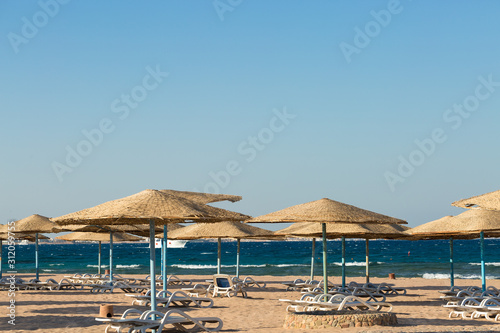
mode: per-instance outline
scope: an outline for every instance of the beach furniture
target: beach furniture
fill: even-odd
[[[387,296],[389,296],[406,295],[407,291],[405,288],[402,288],[394,287],[386,283],[375,284],[371,283],[366,283],[362,285],[363,290],[364,289],[370,291],[377,294],[383,294]]]
[[[131,293],[135,293],[144,290],[148,289],[148,285],[138,284],[130,284],[123,281],[115,281],[111,282],[107,281],[106,283],[100,283],[89,285],[91,293],[104,293],[108,292],[112,293],[116,289],[120,289],[126,292]]]
[[[463,319],[472,319],[472,315],[476,309],[476,308],[470,306],[480,306],[482,301],[476,298],[470,297],[464,299],[459,302],[453,301],[446,303],[443,307],[450,309],[449,318],[456,318],[460,317]]]
[[[188,293],[189,296],[193,296],[198,297],[203,294],[207,297],[209,293],[211,286],[207,287],[203,285],[199,284],[195,284],[193,287],[183,288],[181,290],[187,293]]]
[[[299,278],[291,282],[283,282],[282,284],[288,287],[285,289],[288,291],[302,291],[307,292],[312,290],[316,288],[321,288],[323,284],[323,280],[318,281],[316,280],[303,280]],[[329,282],[328,281],[328,286],[330,287],[334,287],[334,285]]]
[[[128,309],[119,319],[113,318],[95,318],[98,322],[108,324],[105,330],[105,333],[111,332],[113,329],[117,332],[145,332],[148,330],[155,330],[160,333],[164,328],[171,326],[178,330],[185,332],[197,330],[212,332],[216,332],[221,330],[223,326],[222,319],[215,317],[191,317],[182,311],[175,309],[167,311],[165,314],[158,311],[149,310],[144,312],[134,309]]]
[[[473,293],[477,291],[481,291],[483,290],[479,287],[475,286],[471,286],[463,287],[454,286],[447,290],[442,290],[437,292],[444,294],[446,296],[456,296],[459,292],[464,290]]]
[[[323,311],[328,311],[335,310],[339,311],[343,310],[358,311],[380,311],[384,310],[388,312],[392,311],[392,304],[384,302],[377,302],[367,301],[355,296],[349,295],[336,294],[326,299],[324,294],[314,295],[308,294],[304,294],[300,300],[286,300],[280,299],[280,301],[288,303],[287,311],[292,312]]]
[[[266,283],[264,282],[259,282],[255,281],[252,277],[246,277],[242,280],[239,278],[235,276],[236,277],[232,277],[233,284],[234,283],[238,283],[242,285],[242,286],[246,288],[251,287],[262,289],[266,287]]]
[[[488,320],[493,321],[500,317],[500,300],[493,298],[486,298],[478,305],[470,305],[468,306],[476,310],[471,315],[472,319],[484,317]]]
[[[209,308],[213,306],[213,300],[207,297],[199,297],[191,296],[180,290],[173,292],[173,293],[166,290],[162,290],[157,293],[156,298],[157,304],[161,304],[165,307],[175,306],[184,307],[192,306],[202,308]],[[139,305],[148,306],[151,301],[150,290],[145,294],[126,294],[127,297],[133,297],[132,305]]]
[[[213,292],[212,296],[215,297],[220,295],[229,297],[233,296],[237,296],[238,293],[240,293],[246,298],[248,293],[244,289],[243,285],[239,283],[234,283],[229,275],[223,274],[215,274],[213,277]]]

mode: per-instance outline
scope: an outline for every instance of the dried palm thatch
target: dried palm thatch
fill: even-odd
[[[15,232],[30,233],[42,233],[40,232],[53,233],[60,232],[61,230],[60,226],[59,226],[53,222],[48,218],[37,214],[35,214],[15,222]]]
[[[94,241],[109,242],[110,238],[109,234],[102,233],[86,232],[75,232],[72,233],[56,237],[56,239],[64,240],[69,241]],[[113,242],[139,241],[143,238],[135,236],[126,233],[120,232],[113,232]]]
[[[35,241],[36,237],[30,234],[19,233],[15,233],[14,235],[14,239],[17,240],[21,240],[25,239],[29,241]],[[6,232],[0,232],[0,240],[7,240],[9,236],[10,235]],[[44,235],[40,234],[38,236],[39,239],[50,239],[50,238]]]
[[[205,204],[222,201],[226,201],[235,202],[239,201],[243,198],[241,196],[221,194],[216,194],[197,192],[184,191],[170,190],[160,190],[160,192],[177,196],[182,197],[186,199],[198,202]]]
[[[249,216],[242,214],[218,208],[213,207],[156,190],[145,190],[135,194],[124,198],[111,201],[86,209],[55,218],[52,220],[61,225],[74,224],[114,225],[123,224],[142,224],[147,223],[151,220],[158,224],[173,223],[181,222],[185,220],[191,220],[211,222],[228,220],[241,221],[249,218]]]
[[[475,207],[483,209],[494,210],[500,211],[500,190],[496,191],[469,198],[453,202],[451,205],[464,208],[471,208]]]
[[[258,222],[265,222],[269,223],[278,222],[310,222],[333,223],[376,223],[399,224],[406,224],[406,221],[398,219],[366,210],[350,205],[338,202],[324,197],[323,199],[294,206],[275,212],[260,216],[246,221],[251,223]]]
[[[239,222],[229,221],[223,221],[225,222],[213,223],[196,223],[174,231],[168,234],[168,239],[183,239],[187,240],[207,238],[233,238],[237,239],[250,238],[258,238],[273,237],[274,233],[271,231]]]
[[[426,238],[448,238],[452,237],[457,238],[477,238],[482,230],[487,237],[497,237],[500,233],[500,212],[480,209],[472,209],[455,216],[446,216],[437,220],[429,222],[406,231],[409,234],[419,239]]]
[[[396,224],[372,224],[338,223],[326,225],[326,234],[327,238],[338,238],[343,236],[349,238],[378,239],[378,238],[391,239],[407,238],[408,236],[403,232],[407,228]],[[305,237],[322,237],[322,226],[318,223],[304,222],[306,223],[297,223],[287,228],[274,232],[278,235],[287,235]]]

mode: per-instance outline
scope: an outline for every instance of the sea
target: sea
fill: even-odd
[[[399,240],[370,240],[370,277],[387,277],[389,273],[394,273],[399,277],[419,277],[429,279],[448,279],[450,275],[450,251],[449,240],[421,240],[417,241]],[[312,240],[274,241],[250,241],[242,240],[240,255],[240,275],[263,275],[307,277],[311,274]],[[97,272],[98,256],[98,243],[40,243],[39,248],[39,258],[40,274],[55,274],[85,272],[90,273]],[[188,242],[184,248],[169,248],[167,258],[167,274],[210,275],[216,273],[217,261],[217,242],[200,240]],[[147,243],[115,243],[113,247],[113,256],[114,272],[121,274],[149,274],[149,248]],[[454,240],[454,266],[455,278],[476,279],[481,277],[480,254],[480,242],[476,240]],[[346,239],[346,276],[351,277],[365,276],[365,240]],[[485,239],[485,249],[486,275],[488,279],[500,279],[500,239]],[[16,244],[14,256],[15,262],[14,270],[20,273],[34,273],[35,244],[21,245]],[[328,276],[341,276],[341,242],[337,240],[328,240],[327,245],[328,267]],[[236,241],[223,241],[221,248],[222,273],[234,275],[236,270]],[[315,276],[322,276],[322,243],[319,238],[316,243],[315,264]],[[102,265],[104,269],[109,267],[109,244],[102,244]],[[4,243],[2,266],[4,274],[8,271],[8,256],[13,257]],[[160,274],[160,250],[156,249],[157,274]]]

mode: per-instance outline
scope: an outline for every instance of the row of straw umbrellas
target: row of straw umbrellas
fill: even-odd
[[[326,198],[294,206],[272,213],[253,218],[243,214],[214,207],[207,204],[223,200],[238,201],[242,198],[238,196],[167,190],[146,190],[124,198],[106,202],[97,206],[44,221],[50,223],[52,230],[35,227],[42,217],[37,215],[15,222],[16,232],[25,232],[34,233],[37,248],[39,232],[57,232],[63,230],[73,230],[109,233],[110,247],[110,283],[113,278],[112,251],[113,237],[118,231],[150,236],[150,274],[155,277],[155,266],[154,239],[157,231],[163,229],[162,273],[166,290],[166,239],[181,238],[174,233],[190,228],[201,228],[216,227],[220,231],[226,231],[233,227],[244,233],[241,221],[251,222],[284,223],[296,223],[290,227],[296,236],[323,237],[323,280],[328,281],[327,271],[326,238],[342,237],[343,249],[343,263],[345,263],[345,237],[366,238],[368,246],[368,238],[399,238],[404,229],[397,225],[406,224],[406,221],[373,212]],[[472,209],[455,217],[447,217],[421,226],[407,231],[415,238],[469,238],[478,232],[482,243],[485,236],[491,236],[500,234],[500,191],[490,193],[455,202],[455,206]],[[169,237],[167,225],[176,225],[182,222],[195,222],[200,224],[172,231]],[[150,295],[155,295],[156,286],[152,278]],[[220,240],[222,233],[214,232],[211,237],[219,238],[219,255],[220,253]],[[484,258],[482,255],[483,289],[485,288],[484,267]],[[151,298],[151,309],[156,310],[155,298]],[[36,256],[37,279],[38,277],[38,257]],[[343,283],[345,283],[345,273],[343,268]],[[281,234],[293,234],[285,230]],[[258,237],[271,236],[267,230],[268,235],[259,235]],[[220,254],[218,258],[220,268]]]

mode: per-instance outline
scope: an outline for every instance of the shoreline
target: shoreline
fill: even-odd
[[[15,332],[35,331],[42,332],[66,332],[68,328],[79,328],[78,332],[104,332],[105,325],[97,323],[94,318],[98,316],[100,304],[113,305],[115,317],[132,307],[130,299],[121,291],[110,294],[93,294],[86,290],[63,290],[59,291],[41,290],[16,291],[16,326],[7,324],[7,310],[8,302],[7,291],[0,291],[3,295],[0,303],[2,320],[0,324],[0,329]],[[384,278],[370,278],[371,283],[385,282],[407,289],[408,295],[392,297],[388,297],[386,301],[393,304],[393,312],[398,318],[398,326],[378,326],[359,328],[332,328],[328,331],[349,332],[453,332],[464,331],[487,332],[500,330],[500,324],[483,319],[467,320],[447,318],[449,311],[441,306],[443,302],[439,298],[438,290],[449,289],[449,280],[441,279],[430,280],[419,278],[398,278],[391,280]],[[309,330],[283,329],[286,305],[277,299],[299,299],[301,295],[298,291],[286,291],[281,282],[295,280],[296,276],[271,276],[255,276],[256,280],[268,283],[266,290],[249,288],[248,293],[249,297],[214,298],[215,306],[209,309],[201,309],[187,308],[188,314],[195,317],[204,316],[220,317],[225,325],[221,332],[305,332]],[[205,283],[205,279],[211,279],[212,275],[183,275],[179,278],[190,279],[195,283]],[[480,285],[480,280],[465,280],[457,279],[454,284],[459,286]],[[64,274],[41,274],[41,281],[52,278],[59,282]],[[500,280],[490,280],[487,284],[500,288]],[[355,281],[362,284],[364,277],[350,278],[346,282]],[[33,278],[32,274],[16,274],[25,279]],[[340,277],[334,277],[329,280],[336,284],[340,283]],[[125,275],[129,277],[144,277],[144,275]],[[146,311],[147,307],[133,306]],[[176,290],[180,287],[169,287],[169,290]],[[159,307],[159,311],[166,312],[165,308]],[[313,332],[327,330],[318,329]]]

